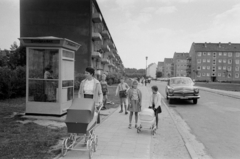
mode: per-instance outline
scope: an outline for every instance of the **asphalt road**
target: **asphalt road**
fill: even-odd
[[[180,115],[190,128],[193,135],[195,135],[196,139],[204,145],[208,154],[213,158],[218,159],[240,159],[240,99],[236,99],[208,92],[202,91],[200,93],[201,97],[196,105],[192,104],[192,101],[174,101],[173,104],[168,104],[167,100],[165,99],[164,100],[170,108]],[[161,94],[165,97],[165,90],[166,82],[158,82],[152,81],[151,85],[156,84],[159,88]]]

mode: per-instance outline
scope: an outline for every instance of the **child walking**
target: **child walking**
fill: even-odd
[[[102,74],[102,78],[100,82],[101,84],[103,96],[103,105],[102,110],[105,110],[106,109],[106,105],[108,97],[107,95],[108,93],[108,85],[106,81],[106,74]]]
[[[138,112],[142,111],[141,110],[142,95],[141,91],[137,88],[138,84],[138,82],[137,81],[133,81],[132,86],[132,88],[128,91],[128,95],[129,103],[128,110],[130,111],[129,120],[129,127],[127,128],[131,129],[131,125],[132,121],[133,113],[135,114],[135,128],[137,128],[138,116]]]
[[[127,100],[126,102],[127,96],[127,92],[129,89],[129,88],[128,84],[124,82],[124,77],[121,77],[120,82],[120,83],[117,87],[116,92],[116,96],[119,95],[120,101],[121,109],[119,113],[122,113],[123,111],[123,105],[125,109],[125,113],[126,115],[128,114],[127,111],[126,107],[127,105]]]
[[[150,108],[152,108],[154,110],[156,118],[156,128],[158,128],[158,114],[162,112],[161,107],[161,95],[158,91],[158,87],[157,86],[153,86],[151,87],[152,89],[152,93],[150,97]]]

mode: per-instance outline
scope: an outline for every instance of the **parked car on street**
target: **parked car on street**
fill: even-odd
[[[169,78],[165,91],[166,93],[166,97],[170,104],[171,104],[174,99],[178,99],[193,100],[193,103],[196,104],[197,104],[197,102],[200,97],[199,93],[199,89],[198,88],[194,86],[194,83],[191,78],[187,77],[171,77],[173,78]]]

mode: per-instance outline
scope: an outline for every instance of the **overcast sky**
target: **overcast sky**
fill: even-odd
[[[97,0],[103,15],[125,67],[136,68],[145,68],[146,64],[146,60],[145,57],[148,56],[148,64],[163,61],[164,58],[169,58],[173,57],[174,52],[189,52],[192,42],[209,42],[216,43],[220,42],[225,43],[229,42],[236,43],[240,43],[240,0]],[[9,49],[10,45],[19,38],[19,0],[0,0],[0,49]]]

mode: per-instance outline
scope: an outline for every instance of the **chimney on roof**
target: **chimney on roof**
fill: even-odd
[[[227,43],[230,45],[231,45],[231,42]]]
[[[220,49],[221,47],[221,43],[220,41],[218,46],[219,46]]]
[[[207,42],[205,42],[204,46],[207,47]]]

